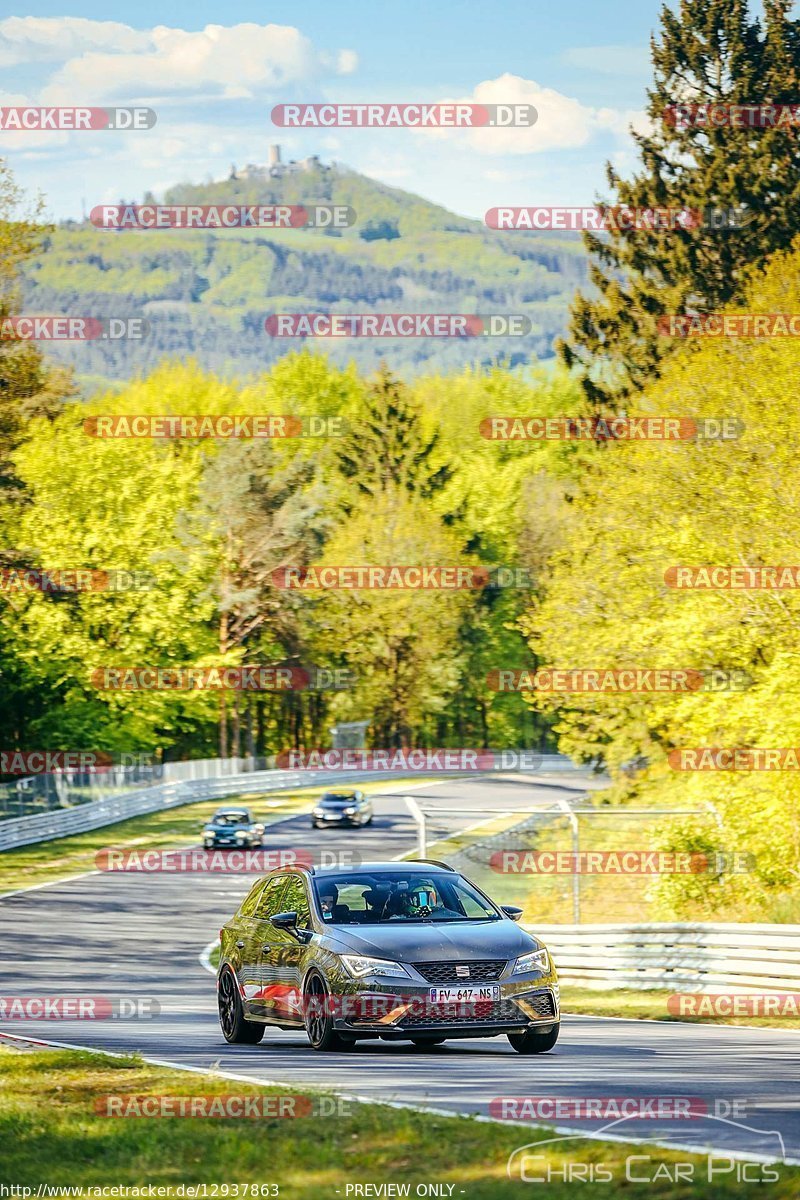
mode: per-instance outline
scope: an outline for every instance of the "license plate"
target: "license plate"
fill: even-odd
[[[429,1001],[434,1004],[442,1004],[466,1002],[496,1002],[500,1000],[500,985],[492,986],[449,987],[431,988],[429,992]]]

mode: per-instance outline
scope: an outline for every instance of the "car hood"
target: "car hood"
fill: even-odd
[[[512,958],[539,948],[541,943],[509,920],[483,922],[403,924],[399,922],[365,927],[342,926],[326,930],[337,951],[361,954],[374,957],[423,962],[456,959]]]

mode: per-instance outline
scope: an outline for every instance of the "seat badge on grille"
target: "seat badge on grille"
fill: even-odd
[[[470,978],[470,970],[468,966],[464,965],[457,965],[455,969],[456,976],[460,978]]]

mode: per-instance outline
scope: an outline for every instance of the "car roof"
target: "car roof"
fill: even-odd
[[[344,874],[351,876],[363,875],[368,876],[384,873],[422,874],[427,877],[434,873],[453,874],[452,869],[443,864],[421,861],[379,861],[375,862],[363,862],[352,865],[307,867],[291,864],[281,868],[275,868],[269,875],[296,873],[319,878]]]
[[[249,809],[242,807],[222,807],[215,811],[214,816],[227,815],[249,815]]]

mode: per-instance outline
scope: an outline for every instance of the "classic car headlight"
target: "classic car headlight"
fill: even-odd
[[[344,815],[354,815],[357,811],[356,807],[351,807],[344,808]]]
[[[362,956],[350,955],[341,955],[341,960],[348,972],[356,977],[362,977],[368,975],[380,975],[384,976],[410,978],[409,973],[402,964],[394,961]]]
[[[313,815],[318,817],[325,816],[325,810],[320,807],[315,807],[313,810]]]
[[[205,837],[212,837],[216,835],[216,830],[212,827],[205,827],[202,832]]]
[[[544,947],[539,950],[521,956],[517,959],[514,967],[512,973],[526,972],[533,970],[540,970],[544,972],[549,972],[550,968],[550,962],[548,952]]]
[[[237,831],[235,835],[237,839],[241,839],[244,840],[250,836],[249,831],[243,830],[239,830],[241,831]]]

